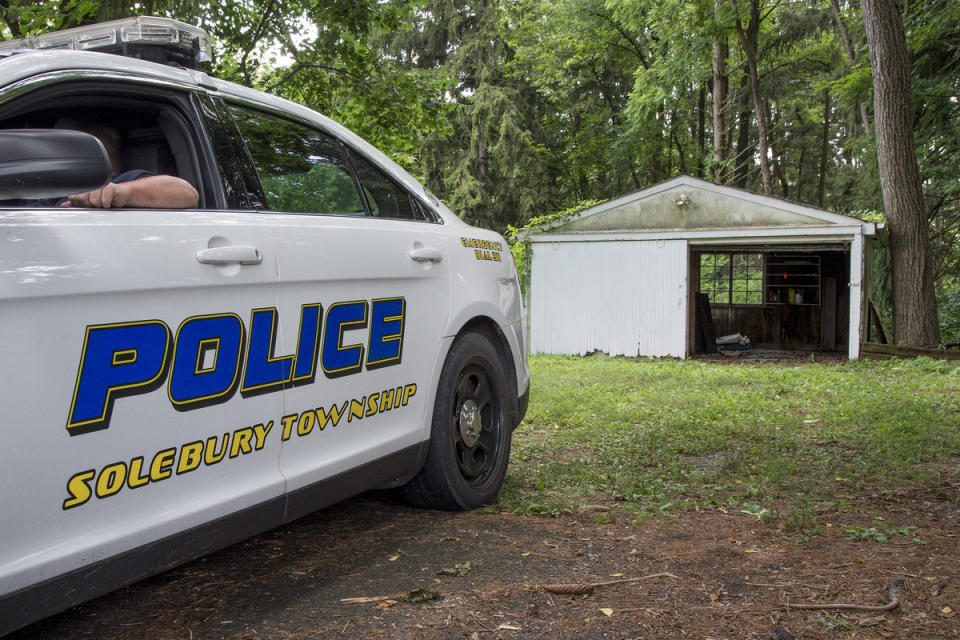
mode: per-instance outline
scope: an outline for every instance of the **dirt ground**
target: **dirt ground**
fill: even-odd
[[[956,461],[944,466],[939,480],[907,491],[837,497],[849,503],[844,510],[815,513],[823,532],[798,545],[782,530],[783,520],[762,521],[750,514],[713,510],[662,516],[632,527],[629,514],[597,504],[558,518],[489,513],[452,513],[415,510],[382,493],[370,493],[13,633],[10,639],[257,639],[394,638],[398,639],[627,638],[935,638],[960,639],[960,488]],[[892,611],[791,609],[787,603],[842,603],[877,606],[888,602],[891,584],[904,581],[903,605]],[[916,527],[885,542],[851,539],[842,526],[875,527],[880,517],[886,530]],[[594,587],[590,594],[568,595],[545,590],[543,586],[618,582]],[[343,598],[380,598],[372,602],[344,603]],[[784,635],[771,630],[780,624]]]

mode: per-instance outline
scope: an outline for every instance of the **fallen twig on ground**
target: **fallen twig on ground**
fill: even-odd
[[[669,577],[678,579],[678,576],[668,572],[663,572],[635,578],[627,578],[609,581],[589,583],[555,584],[543,585],[539,585],[540,589],[552,593],[571,595],[585,595],[593,592],[594,589],[598,587],[624,583],[634,582],[661,577]]]
[[[424,589],[418,589],[409,592],[397,593],[385,595],[363,597],[341,598],[340,602],[344,604],[353,604],[374,603],[383,602],[391,600],[413,602],[421,602],[440,599],[441,595],[437,592]]]
[[[890,601],[884,605],[863,605],[839,603],[819,603],[792,604],[788,602],[786,606],[788,610],[791,608],[802,609],[854,610],[875,611],[887,611],[895,609],[901,605],[905,586],[903,581],[897,580],[891,586],[889,592]]]

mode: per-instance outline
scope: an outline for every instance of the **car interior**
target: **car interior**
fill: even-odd
[[[173,175],[184,179],[194,186],[200,194],[199,208],[205,208],[205,195],[199,169],[198,154],[184,118],[175,106],[159,101],[147,101],[141,98],[114,96],[106,97],[99,95],[86,95],[58,96],[54,99],[42,100],[41,95],[19,100],[0,109],[0,129],[36,129],[57,128],[79,128],[69,126],[69,121],[107,126],[119,132],[122,167],[114,167],[114,174],[129,170],[140,169],[159,174]],[[1,201],[6,206],[44,206],[54,203],[18,201]]]

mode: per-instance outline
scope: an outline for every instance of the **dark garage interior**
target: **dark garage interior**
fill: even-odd
[[[751,348],[825,352],[846,351],[849,327],[850,248],[840,244],[814,247],[781,246],[745,247],[694,247],[690,253],[690,281],[694,292],[690,307],[694,353],[713,353],[712,338],[736,334],[746,337],[750,343],[733,348]]]

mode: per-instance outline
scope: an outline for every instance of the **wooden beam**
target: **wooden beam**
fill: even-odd
[[[865,357],[879,359],[885,359],[893,357],[914,357],[925,356],[940,359],[960,361],[960,351],[951,351],[943,349],[929,348],[919,348],[895,345],[864,342],[861,345],[861,354]]]

